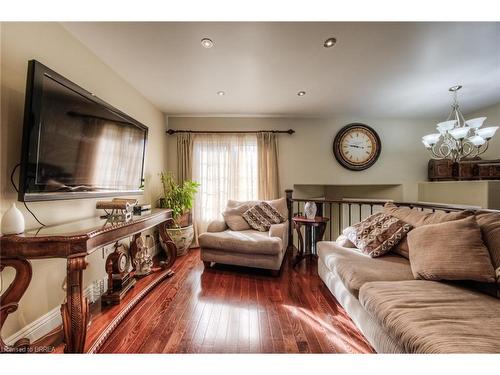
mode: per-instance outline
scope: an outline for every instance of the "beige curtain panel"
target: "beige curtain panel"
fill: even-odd
[[[193,136],[189,133],[178,133],[177,136],[177,176],[179,183],[181,183],[186,180],[192,180],[192,171],[193,149]]]
[[[193,158],[193,137],[191,133],[178,133],[177,136],[177,178],[179,183],[182,184],[186,180],[193,180],[192,166]],[[196,222],[196,208],[192,207],[191,213],[193,218],[194,238],[191,248],[198,247],[198,232]]]
[[[280,186],[278,164],[278,142],[276,134],[271,132],[262,132],[257,134],[258,158],[258,193],[259,199],[267,200],[279,198],[280,196]]]

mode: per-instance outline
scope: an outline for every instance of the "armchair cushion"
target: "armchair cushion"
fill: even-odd
[[[232,230],[236,231],[247,230],[251,229],[250,225],[247,222],[242,215],[251,207],[249,204],[245,203],[238,204],[233,206],[229,203],[222,215],[228,227]]]
[[[235,231],[228,230],[218,233],[204,233],[199,236],[199,242],[202,249],[206,248],[209,249],[223,250],[227,252],[236,253],[258,254],[271,255],[276,255],[282,252],[283,248],[283,242],[281,238],[271,237],[268,232],[260,232],[255,230]]]
[[[285,221],[285,222],[277,224],[273,224],[270,226],[269,235],[271,237],[275,237],[283,239],[287,234],[288,225],[288,221]]]
[[[226,230],[227,228],[226,222],[223,220],[214,220],[208,224],[207,231],[208,232],[222,232]]]

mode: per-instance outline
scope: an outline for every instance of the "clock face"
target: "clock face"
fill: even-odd
[[[335,157],[343,166],[351,170],[363,170],[368,168],[376,162],[380,154],[381,148],[381,142],[376,132],[371,128],[363,124],[350,124],[340,130],[335,138],[333,146]]]
[[[122,272],[126,271],[127,261],[127,257],[126,255],[122,253],[119,258],[118,265],[120,272]]]

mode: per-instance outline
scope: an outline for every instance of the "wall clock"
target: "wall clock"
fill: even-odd
[[[358,123],[353,123],[347,125],[340,130],[335,137],[333,144],[333,149],[335,157],[340,164],[349,170],[358,171],[364,170],[372,166],[377,160],[381,151],[381,142],[377,133],[370,127],[366,125]]]

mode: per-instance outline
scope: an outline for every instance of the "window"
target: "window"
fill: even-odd
[[[201,185],[195,201],[195,208],[194,212],[199,233],[204,232],[209,222],[218,218],[222,219],[221,214],[229,199],[242,200],[256,200],[258,196],[258,167],[257,136],[253,134],[230,135],[208,134],[206,135],[195,135],[193,142],[193,180],[199,182]]]

